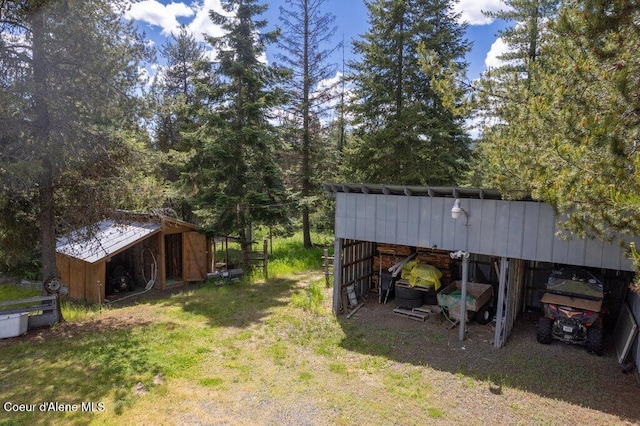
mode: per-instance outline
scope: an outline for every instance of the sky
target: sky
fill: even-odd
[[[198,41],[204,40],[203,33],[219,37],[223,33],[210,22],[208,15],[209,10],[221,11],[220,0],[144,0],[132,4],[125,17],[135,21],[139,29],[145,32],[150,42],[158,47],[165,43],[172,33],[177,33],[180,25],[185,25]],[[504,22],[494,22],[483,15],[481,11],[497,11],[505,7],[501,0],[460,0],[455,7],[456,12],[460,13],[460,19],[468,24],[466,39],[474,44],[466,59],[469,64],[467,75],[471,80],[479,77],[486,68],[497,65],[497,58],[505,47],[497,37],[497,31],[504,27]],[[332,13],[336,16],[335,24],[337,28],[333,42],[337,45],[344,37],[344,57],[348,60],[353,58],[351,41],[357,39],[367,31],[367,10],[363,0],[325,0],[326,11]],[[263,18],[267,19],[271,28],[279,24],[279,8],[285,5],[285,0],[263,0],[269,7]],[[335,52],[333,60],[341,70],[343,51]],[[276,48],[273,46],[267,49],[267,61],[272,60]]]

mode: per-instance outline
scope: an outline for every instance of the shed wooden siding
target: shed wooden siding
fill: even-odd
[[[468,214],[468,226],[463,217],[453,220],[450,212],[455,199],[447,197],[411,196],[336,192],[336,237],[340,238],[424,247],[436,247],[446,250],[462,250],[485,255],[630,271],[634,270],[630,261],[625,256],[618,239],[611,243],[595,240],[585,240],[576,238],[565,240],[556,235],[558,221],[551,206],[539,202],[465,198],[461,199],[461,206]]]

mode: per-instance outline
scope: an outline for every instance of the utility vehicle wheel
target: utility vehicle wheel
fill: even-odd
[[[595,326],[593,326],[588,329],[587,333],[587,337],[586,348],[588,352],[600,356],[603,354],[602,333],[602,329]]]
[[[477,311],[474,316],[474,320],[479,324],[483,325],[487,324],[492,321],[493,317],[493,309],[487,304],[486,304]]]
[[[537,341],[542,344],[550,344],[552,340],[552,330],[553,322],[550,318],[544,317],[539,320],[537,327]]]

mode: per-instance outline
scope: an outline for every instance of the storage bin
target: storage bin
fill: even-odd
[[[15,313],[17,314],[0,315],[0,338],[7,338],[19,336],[27,332],[28,324],[28,313]]]

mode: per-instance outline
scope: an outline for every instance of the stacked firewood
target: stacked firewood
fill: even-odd
[[[391,267],[416,251],[416,259],[422,263],[432,265],[439,269],[442,273],[441,281],[442,287],[447,286],[452,280],[452,273],[453,263],[448,251],[428,248],[415,248],[407,246],[388,244],[377,244],[377,250],[378,254],[374,256],[373,265],[373,273],[374,291],[377,291],[379,281],[378,276],[381,266],[384,273]]]

